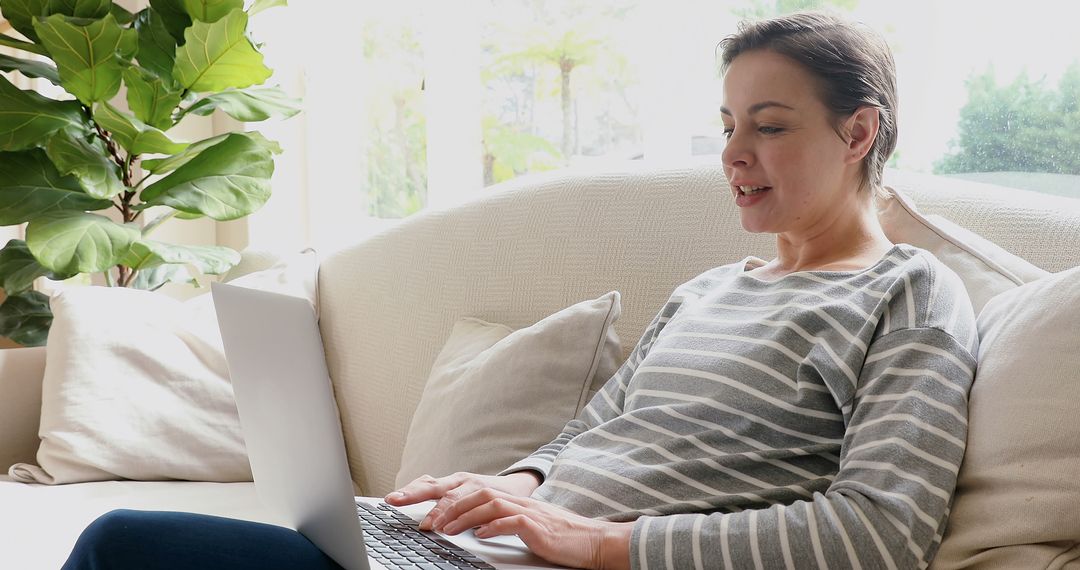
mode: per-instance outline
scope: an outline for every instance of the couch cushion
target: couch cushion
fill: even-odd
[[[182,303],[159,293],[123,288],[75,287],[59,291],[51,300],[54,319],[50,332],[42,391],[40,438],[36,464],[15,464],[8,470],[13,480],[52,484],[119,479],[147,480],[246,481],[252,480],[211,298],[205,294]],[[299,296],[315,305],[317,261],[314,252],[289,258],[273,268],[239,277],[233,284]]]
[[[1060,568],[1067,562],[1080,563],[1080,421],[1080,300],[1080,267],[1024,285],[990,300],[977,321],[980,335],[979,366],[970,396],[968,448],[958,478],[957,493],[935,568]]]
[[[436,361],[414,417],[406,440],[396,484],[399,488],[423,474],[439,477],[459,471],[496,474],[555,438],[617,370],[622,360],[622,350],[613,326],[620,313],[620,294],[615,290],[598,298],[577,303],[550,316],[533,325],[516,331],[506,326],[471,318],[459,319]]]
[[[100,482],[55,486],[18,483],[0,476],[0,568],[22,568],[33,569],[60,568],[84,528],[97,517],[113,509],[166,510],[202,513],[276,524],[281,523],[261,505],[252,483],[132,482]]]
[[[976,234],[957,225],[942,216],[923,216],[904,192],[889,188],[889,199],[879,202],[879,219],[887,236],[895,243],[908,243],[929,251],[960,277],[967,291],[976,316],[991,298],[1018,285],[1046,276],[1048,272],[1037,267]]]

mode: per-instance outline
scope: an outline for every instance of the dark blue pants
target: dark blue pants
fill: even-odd
[[[285,569],[340,570],[338,565],[298,532],[284,527],[192,513],[114,510],[98,518],[85,529],[78,540],[63,570],[93,570],[136,569],[146,570],[213,569],[255,569],[268,570]]]

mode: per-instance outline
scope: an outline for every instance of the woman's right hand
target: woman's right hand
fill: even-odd
[[[536,488],[540,486],[541,481],[540,474],[527,470],[501,476],[481,475],[472,473],[460,472],[439,479],[427,475],[421,476],[404,487],[387,495],[384,499],[386,503],[395,506],[403,506],[436,499],[436,504],[420,524],[420,530],[431,530],[432,521],[459,499],[481,489],[490,488],[516,496],[529,497]]]

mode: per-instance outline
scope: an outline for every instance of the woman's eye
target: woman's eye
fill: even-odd
[[[784,129],[780,127],[761,126],[758,130],[763,134],[777,134],[783,131]]]
[[[735,128],[725,128],[723,132],[725,139],[730,139],[733,133],[734,129]]]

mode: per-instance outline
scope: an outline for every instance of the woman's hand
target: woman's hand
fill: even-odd
[[[452,535],[474,528],[476,537],[485,538],[501,535],[516,535],[537,555],[556,564],[578,568],[611,569],[630,569],[629,546],[633,523],[617,523],[588,518],[551,504],[489,488],[485,488],[458,497],[432,520],[432,528],[442,533]]]
[[[403,506],[436,499],[436,504],[420,524],[421,530],[432,530],[432,520],[438,517],[451,505],[461,498],[481,489],[494,489],[513,496],[528,497],[541,483],[540,476],[530,471],[522,471],[503,476],[492,476],[461,472],[441,478],[435,478],[427,475],[421,476],[401,489],[391,493],[384,498],[385,502],[394,506]]]

